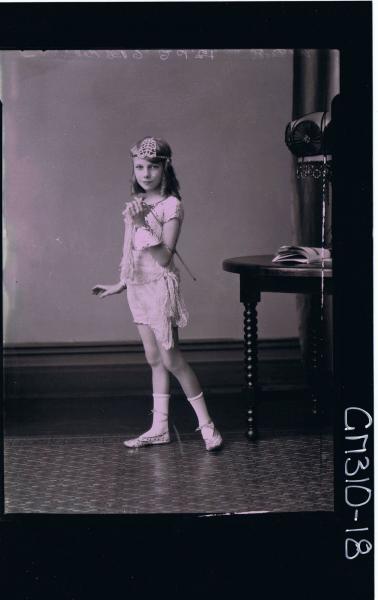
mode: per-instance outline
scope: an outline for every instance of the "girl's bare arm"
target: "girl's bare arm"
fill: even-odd
[[[158,245],[149,247],[148,250],[156,261],[163,267],[168,265],[172,258],[176,245],[179,234],[180,224],[178,218],[174,218],[163,224],[162,232],[162,242]]]
[[[96,295],[101,298],[107,297],[107,296],[121,293],[126,289],[126,285],[121,282],[112,285],[108,285],[98,284],[92,288],[92,294]]]

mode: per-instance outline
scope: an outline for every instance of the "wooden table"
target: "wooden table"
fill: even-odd
[[[248,427],[246,435],[251,440],[258,438],[257,409],[259,393],[258,368],[258,329],[257,306],[263,292],[293,293],[300,294],[311,294],[317,296],[317,301],[313,303],[316,308],[313,318],[315,325],[312,329],[312,349],[314,400],[318,402],[323,370],[324,344],[324,334],[321,319],[321,302],[322,280],[321,268],[305,265],[286,266],[272,262],[273,255],[263,255],[261,256],[245,256],[227,259],[223,261],[223,270],[240,275],[240,300],[244,305],[244,338],[245,392],[247,403],[247,419]],[[332,268],[326,268],[323,272],[323,294],[333,294]]]

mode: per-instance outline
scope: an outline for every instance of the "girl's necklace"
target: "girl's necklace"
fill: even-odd
[[[146,198],[145,197],[144,199],[142,195],[142,202],[147,206],[150,207],[154,207],[161,203],[165,198],[161,198],[158,200],[152,201],[151,203],[147,202]]]

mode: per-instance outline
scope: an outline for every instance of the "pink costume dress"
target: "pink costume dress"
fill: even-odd
[[[152,329],[156,338],[166,350],[174,346],[172,326],[184,327],[188,323],[188,312],[180,292],[180,274],[174,263],[173,257],[167,266],[161,266],[153,257],[147,248],[160,243],[162,239],[163,224],[176,217],[179,221],[181,230],[184,213],[181,201],[172,195],[153,204],[148,205],[150,209],[145,216],[145,220],[148,231],[144,228],[136,228],[126,211],[123,212],[125,224],[125,235],[122,260],[120,266],[121,270],[120,281],[127,286],[127,297],[130,309],[135,323],[149,325]]]

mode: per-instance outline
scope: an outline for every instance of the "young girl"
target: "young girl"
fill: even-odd
[[[132,185],[133,201],[127,203],[124,211],[125,233],[120,280],[116,285],[97,285],[91,290],[101,298],[120,293],[126,288],[129,305],[143,343],[146,358],[152,370],[153,404],[153,419],[151,428],[139,437],[123,442],[128,448],[170,443],[170,435],[168,425],[169,395],[169,371],[177,378],[198,418],[198,427],[205,442],[206,449],[210,451],[218,449],[222,446],[222,438],[210,417],[198,379],[179,349],[178,327],[184,327],[188,320],[188,313],[180,291],[180,275],[173,259],[184,216],[178,182],[171,162],[172,152],[167,142],[158,138],[146,137],[130,149],[133,163]]]

